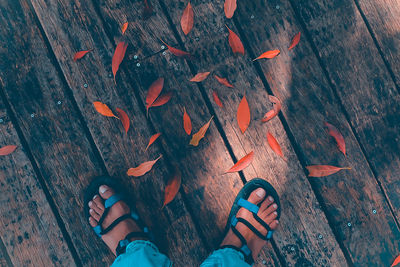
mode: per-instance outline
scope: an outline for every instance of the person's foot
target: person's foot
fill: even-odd
[[[272,197],[268,196],[261,204],[257,215],[274,231],[277,227],[279,222],[276,220],[277,216],[277,205]],[[267,241],[260,238],[255,234],[246,226],[242,223],[238,221],[236,228],[243,236],[247,240],[247,245],[252,252],[253,258],[255,260],[262,248],[266,243]],[[254,219],[253,214],[245,208],[240,208],[236,216],[236,217],[240,217],[246,220],[252,224],[257,230],[265,236],[269,231],[266,229]],[[242,243],[238,237],[233,233],[232,229],[230,229],[221,244],[221,246],[228,245],[232,245],[238,248],[242,247]],[[259,188],[252,192],[247,200],[252,203],[258,205],[264,198],[266,194],[265,189]]]
[[[102,239],[115,255],[119,241],[124,239],[128,233],[142,231],[133,219],[126,219],[121,222],[117,225],[109,232],[103,235],[102,234]],[[110,198],[115,193],[112,188],[105,185],[99,186],[99,195],[95,195],[92,200],[88,204],[90,209],[89,212],[90,213],[89,224],[93,227],[97,226],[100,219],[105,209],[103,200]],[[102,228],[104,229],[109,226],[112,222],[121,216],[125,214],[129,214],[130,210],[129,206],[123,201],[118,201],[111,207],[107,215],[102,224]],[[130,241],[137,239],[141,239],[145,240],[145,238],[132,238]]]

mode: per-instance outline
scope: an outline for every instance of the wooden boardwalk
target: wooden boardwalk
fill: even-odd
[[[186,37],[180,27],[180,18],[188,1],[150,0],[154,12],[148,20],[143,18],[144,3],[140,0],[0,0],[0,147],[13,144],[19,146],[12,154],[0,157],[0,266],[109,266],[114,258],[105,245],[94,235],[83,215],[83,191],[93,176],[108,174],[125,181],[137,202],[137,208],[155,235],[157,245],[179,266],[197,266],[221,241],[228,213],[236,194],[246,181],[259,176],[274,185],[281,197],[283,213],[272,243],[265,246],[255,266],[389,266],[400,252],[400,5],[397,0],[266,0],[238,1],[238,7],[232,20],[224,17],[223,0],[191,1],[196,16],[193,30]],[[145,98],[149,85],[159,77],[165,77],[165,90],[174,92],[171,102],[161,107],[152,108],[146,118]],[[211,126],[198,147],[191,146],[181,123],[184,107],[192,119],[194,133],[214,115]],[[93,101],[101,101],[113,109],[120,108],[126,111],[131,119],[131,128],[126,135],[119,120],[102,116],[93,107]],[[162,210],[165,184],[176,167],[182,174],[182,187],[173,201]],[[327,177],[309,178],[305,167],[314,164],[348,166],[352,168]],[[237,107],[244,94],[249,102],[252,120],[249,129],[242,135],[236,121]],[[130,44],[114,83],[111,69],[111,60],[117,43],[123,39]],[[134,179],[126,175],[127,169],[154,158],[164,155],[150,173]],[[347,156],[342,155],[324,127],[325,121],[335,124],[346,140]],[[188,81],[197,73],[205,70],[229,79],[235,88],[223,87],[211,76],[200,84]],[[282,100],[282,110],[278,117],[266,123],[260,123],[264,113],[272,107],[267,95],[275,95]],[[229,46],[226,25],[240,36],[245,48],[245,56],[234,55]],[[251,150],[256,155],[251,165],[240,173],[222,174]],[[271,132],[280,143],[287,162],[278,157],[266,144],[266,131]],[[160,39],[173,46],[193,53],[196,59],[188,60],[174,56],[163,46]],[[279,48],[282,54],[271,60],[251,61],[263,52]],[[296,32],[301,32],[301,42],[292,51],[286,50]],[[89,49],[94,50],[76,63],[72,59],[75,52]],[[149,137],[158,132],[163,133],[158,141],[145,152]],[[212,91],[216,90],[225,106],[221,109],[213,100]],[[130,22],[125,35],[121,34],[121,24]]]

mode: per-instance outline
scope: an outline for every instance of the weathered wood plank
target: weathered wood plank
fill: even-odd
[[[250,4],[239,3],[237,16],[238,21],[255,57],[269,49],[281,49],[281,54],[272,60],[258,61],[273,93],[283,101],[283,113],[295,141],[304,165],[317,164],[327,164],[352,167],[352,171],[344,171],[326,178],[309,178],[317,193],[325,202],[327,214],[340,241],[342,241],[355,265],[388,265],[392,256],[398,249],[399,230],[383,195],[370,168],[357,139],[363,123],[368,123],[363,126],[365,131],[392,111],[396,114],[396,107],[385,107],[377,102],[375,87],[361,81],[371,81],[371,77],[388,81],[388,76],[382,67],[369,62],[370,67],[363,63],[369,56],[349,55],[355,51],[370,49],[363,43],[369,38],[358,38],[362,31],[354,29],[347,21],[346,9],[337,10],[332,14],[313,14],[306,18],[318,18],[318,22],[314,20],[306,24],[312,28],[312,36],[318,40],[316,47],[324,52],[323,59],[335,76],[334,85],[346,81],[346,87],[342,84],[339,88],[341,94],[346,90],[347,96],[342,97],[344,106],[339,103],[315,56],[306,36],[296,20],[289,1],[254,1]],[[345,138],[348,153],[346,158],[340,154],[331,138],[327,135],[323,125],[324,120],[330,122],[337,126]],[[302,31],[302,37],[299,45],[291,51],[287,51],[292,38],[298,31]],[[392,126],[379,124],[383,135],[394,134]],[[330,30],[342,26],[350,32],[340,32],[333,34]],[[371,112],[372,107],[382,107],[381,114]],[[388,99],[386,103],[396,106],[395,101]],[[352,130],[353,125],[358,127],[355,137]],[[328,2],[314,2],[316,7]],[[337,3],[332,6],[323,8],[330,11]],[[358,40],[357,45],[346,40]],[[382,139],[377,147],[384,147]],[[370,139],[377,137],[371,132]],[[388,170],[396,170],[396,165]],[[337,18],[333,23],[331,17]],[[371,74],[375,70],[379,74]],[[371,125],[371,117],[375,120]],[[346,120],[350,117],[350,125]],[[394,180],[399,175],[393,175]],[[318,31],[314,26],[319,25]],[[305,0],[300,5],[305,5]]]
[[[14,266],[62,266],[64,265],[75,266],[74,260],[60,229],[56,219],[48,202],[32,166],[20,142],[19,138],[7,112],[4,103],[0,99],[0,146],[11,145],[18,145],[17,149],[10,155],[0,157],[0,184],[1,188],[0,201],[0,227],[1,237],[10,259]]]

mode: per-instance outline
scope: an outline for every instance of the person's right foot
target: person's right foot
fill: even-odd
[[[279,222],[276,220],[277,216],[277,205],[272,197],[268,196],[261,204],[257,215],[274,231],[277,227]],[[252,252],[254,260],[255,260],[262,248],[266,243],[267,241],[262,239],[250,230],[247,226],[240,222],[237,222],[236,228],[243,236],[247,240],[247,245]],[[251,223],[259,232],[266,236],[269,231],[266,229],[254,219],[253,214],[245,208],[240,208],[236,216],[244,219]],[[230,245],[234,246],[238,248],[242,247],[243,245],[239,238],[233,233],[232,229],[229,229],[228,233],[222,242],[220,246]],[[259,188],[252,192],[247,200],[252,203],[258,205],[264,198],[266,194],[265,189]]]

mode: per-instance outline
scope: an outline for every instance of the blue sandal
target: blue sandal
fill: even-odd
[[[124,253],[128,244],[130,243],[130,239],[134,237],[145,238],[143,239],[150,240],[151,238],[151,234],[148,228],[144,225],[134,207],[135,207],[134,202],[127,197],[129,195],[126,191],[123,185],[116,180],[108,176],[102,176],[100,177],[96,177],[89,185],[85,191],[84,198],[84,208],[86,219],[90,217],[88,204],[93,198],[96,194],[101,197],[98,192],[100,185],[106,185],[114,190],[116,193],[109,198],[104,201],[105,208],[104,212],[99,221],[97,226],[92,227],[96,235],[100,237],[113,229],[117,225],[124,220],[133,219],[140,229],[144,230],[140,232],[132,232],[127,234],[124,239],[119,241],[116,251],[117,256]],[[109,226],[104,229],[102,226],[102,224],[108,213],[111,207],[116,203],[122,200],[129,206],[131,211],[129,214],[125,214],[121,216],[112,222]]]
[[[266,196],[260,204],[264,201],[266,197],[271,196],[274,198],[274,201],[277,205],[277,216],[276,220],[280,219],[281,211],[281,207],[278,194],[271,184],[264,180],[259,178],[255,178],[245,184],[238,194],[235,200],[231,209],[225,230],[225,236],[231,228],[232,232],[239,238],[242,243],[242,247],[239,248],[234,246],[230,245],[221,246],[220,249],[227,248],[231,248],[241,252],[244,256],[246,262],[251,265],[254,264],[253,256],[251,251],[247,245],[247,241],[243,236],[236,228],[237,223],[240,222],[247,226],[250,230],[263,240],[271,240],[274,231],[257,215],[259,209],[259,205],[255,205],[247,200],[250,195],[255,189],[259,188],[263,188],[266,192]],[[262,235],[251,223],[246,220],[242,218],[237,218],[236,216],[240,208],[244,208],[250,211],[253,215],[254,219],[261,224],[264,228],[268,230],[267,236]]]

